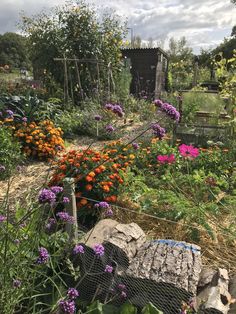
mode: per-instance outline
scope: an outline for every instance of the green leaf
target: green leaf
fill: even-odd
[[[93,302],[90,306],[87,307],[87,312],[89,312],[91,314],[104,314],[103,309],[103,305],[98,301]]]
[[[152,303],[149,303],[143,308],[142,313],[143,314],[163,314],[163,312],[157,309]]]
[[[132,304],[127,303],[121,306],[123,307],[120,308],[120,312],[118,313],[123,314],[137,314],[137,308],[132,305]]]

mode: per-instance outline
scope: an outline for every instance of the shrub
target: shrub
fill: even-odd
[[[12,137],[12,134],[10,130],[5,127],[0,127],[0,179],[3,179],[11,175],[14,170],[16,165],[21,161],[23,157],[21,153],[21,147],[19,143]]]
[[[16,128],[14,134],[15,137],[19,139],[23,147],[23,151],[25,152],[27,156],[30,156],[41,159],[46,159],[55,157],[58,153],[60,151],[64,148],[64,142],[61,136],[62,136],[63,132],[60,128],[55,128],[53,122],[49,120],[45,120],[38,123],[34,122],[29,123],[25,122],[20,124],[16,124]]]

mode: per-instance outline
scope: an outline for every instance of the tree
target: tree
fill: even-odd
[[[186,38],[184,36],[178,40],[171,38],[169,42],[169,48],[168,52],[170,59],[170,63],[169,72],[170,80],[172,83],[172,89],[177,90],[185,88],[189,88],[192,82],[193,78],[193,55],[192,48],[188,47]]]
[[[120,67],[120,56],[121,58],[120,46],[125,35],[126,29],[125,24],[121,24],[119,18],[114,15],[110,15],[106,14],[101,17],[98,17],[94,8],[81,1],[76,1],[76,3],[71,2],[64,6],[58,7],[52,10],[51,13],[41,13],[31,18],[23,16],[21,28],[28,36],[30,44],[30,52],[35,72],[42,75],[46,73],[47,77],[51,77],[58,83],[63,85],[64,75],[63,63],[55,62],[53,58],[72,58],[75,56],[79,59],[91,59],[103,62],[103,66],[100,65],[99,74],[96,64],[79,64],[83,88],[89,92],[96,87],[97,81],[107,81],[107,69],[109,64],[112,64],[113,77]],[[74,76],[73,81],[76,81],[76,71],[70,74]]]
[[[7,64],[12,67],[17,68],[24,67],[28,67],[30,66],[28,54],[27,44],[27,40],[25,37],[15,33],[14,33],[9,32],[2,35],[0,35],[0,65],[4,65]]]

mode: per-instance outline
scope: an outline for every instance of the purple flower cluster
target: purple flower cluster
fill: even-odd
[[[27,117],[23,117],[22,120],[23,122],[27,122]]]
[[[180,114],[176,109],[175,107],[168,103],[165,103],[163,102],[159,99],[158,99],[154,101],[154,103],[159,109],[161,111],[167,114],[169,117],[177,122],[179,122],[180,118]]]
[[[132,143],[132,147],[136,150],[139,148],[139,144],[137,143]]]
[[[162,139],[165,135],[166,132],[164,128],[161,127],[158,123],[154,123],[153,125],[152,123],[152,128],[154,135],[160,139]]]
[[[84,254],[84,247],[82,245],[78,244],[77,243],[73,249],[73,254]]]
[[[74,223],[74,219],[72,215],[71,217],[67,212],[59,212],[55,215],[63,222]]]
[[[96,244],[93,248],[95,255],[100,257],[104,255],[105,249],[103,245],[101,244]]]
[[[75,311],[76,309],[74,300],[61,300],[59,303],[59,307],[62,312],[62,313],[67,314],[71,314],[75,313]]]
[[[107,125],[106,127],[106,131],[110,133],[114,132],[115,130],[115,128],[111,125]]]
[[[0,172],[4,172],[6,169],[6,167],[2,165],[0,165]]]
[[[105,216],[108,216],[109,217],[113,215],[113,212],[110,206],[107,202],[100,202],[94,205],[94,207],[98,209],[106,210],[105,212]]]
[[[102,120],[102,116],[100,115],[95,115],[94,118],[96,121],[101,121]]]
[[[19,288],[21,285],[21,281],[17,279],[14,279],[13,282],[13,287],[15,288]]]
[[[57,186],[53,186],[49,189],[55,194],[57,194],[62,192],[63,191],[63,187]]]
[[[71,314],[75,313],[76,310],[75,301],[76,298],[79,297],[79,291],[74,288],[69,288],[67,292],[67,297],[68,299],[61,300],[59,303],[59,307],[62,313],[67,314]]]
[[[46,248],[42,247],[40,248],[39,249],[39,256],[36,261],[36,264],[43,264],[47,263],[47,262],[49,259],[49,254]]]
[[[113,113],[119,115],[117,116],[122,117],[124,116],[124,112],[122,107],[118,104],[111,104],[109,103],[105,105],[105,109],[112,111]]]
[[[126,298],[127,296],[127,289],[126,285],[122,284],[118,284],[117,288],[120,292],[120,294],[122,298]]]
[[[67,197],[63,197],[63,198],[62,202],[65,203],[63,204],[70,203],[70,199]]]
[[[44,189],[40,191],[38,200],[39,200],[40,203],[47,203],[54,204],[56,201],[56,194],[52,191],[49,189]]]
[[[107,202],[101,201],[103,202],[100,202],[94,205],[95,208],[105,209],[109,209],[110,207],[110,206]]]
[[[52,227],[56,224],[56,220],[53,218],[49,218],[47,223],[45,227],[46,227],[47,230],[51,230]]]
[[[67,292],[67,297],[72,300],[77,299],[75,298],[79,297],[79,293],[77,289],[73,288],[69,288]]]
[[[6,110],[6,111],[8,118],[13,118],[14,114],[13,111],[9,110]]]
[[[0,223],[6,221],[7,219],[7,217],[6,216],[0,215]]]
[[[109,265],[106,265],[105,270],[103,270],[107,273],[112,273],[113,269],[113,267]]]

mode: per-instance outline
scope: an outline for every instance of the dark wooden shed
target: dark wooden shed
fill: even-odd
[[[122,55],[126,65],[130,67],[130,71],[132,76],[132,80],[130,88],[130,93],[138,97],[146,96],[150,98],[155,97],[160,97],[162,92],[166,89],[168,66],[168,55],[160,48],[130,48],[122,50]]]

